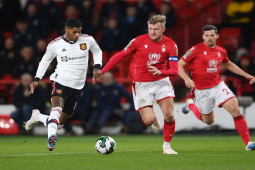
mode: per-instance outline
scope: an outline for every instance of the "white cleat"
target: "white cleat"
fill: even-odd
[[[248,143],[245,149],[247,150],[245,151],[248,151],[255,150],[255,142],[248,142]]]
[[[170,147],[168,147],[164,148],[163,146],[163,154],[179,154]]]
[[[188,105],[194,103],[193,99],[189,98],[190,99],[187,99],[185,104],[182,108],[182,112],[185,114],[187,114],[190,110],[188,106],[190,106]]]
[[[155,113],[156,120],[151,126],[156,132],[160,132],[161,130],[161,125],[160,121],[159,121],[157,116],[156,115]],[[154,112],[155,112],[155,111],[154,110]]]
[[[41,113],[40,112],[38,109],[34,109],[32,112],[32,116],[31,117],[25,124],[25,128],[27,131],[31,130],[33,126],[37,123],[37,115]]]

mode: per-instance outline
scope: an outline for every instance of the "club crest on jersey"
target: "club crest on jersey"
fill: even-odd
[[[148,45],[146,43],[144,46],[146,50],[148,46]]]
[[[162,45],[162,52],[165,52],[166,50],[166,46],[164,45],[166,44]]]
[[[204,51],[204,55],[208,54],[206,53],[208,52]]]
[[[87,48],[87,47],[86,43],[82,43],[81,45],[80,43],[80,49],[82,50],[86,50]]]

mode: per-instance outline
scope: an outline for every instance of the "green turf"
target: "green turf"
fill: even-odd
[[[116,169],[132,169],[145,170],[154,169],[152,170],[160,169],[164,170],[169,169],[201,169],[234,170],[254,169],[255,151],[248,152],[244,150],[244,146],[239,136],[209,135],[180,135],[176,134],[171,144],[174,149],[180,154],[176,155],[166,155],[162,154],[162,135],[142,135],[112,136],[115,140],[117,144],[116,150],[111,155],[101,155],[97,153],[94,146],[96,139],[101,136],[59,136],[55,152],[48,152],[46,143],[47,136],[0,136],[0,170],[4,170],[9,169],[13,170],[28,169],[43,169],[52,170],[59,169],[63,170],[68,169]]]

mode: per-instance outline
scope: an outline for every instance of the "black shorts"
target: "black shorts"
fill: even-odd
[[[64,86],[56,82],[53,82],[52,85],[53,88],[51,93],[51,97],[54,96],[59,96],[63,98],[64,98],[65,104],[64,102],[64,107],[62,111],[63,112],[69,115],[71,115],[72,114],[74,109],[81,94],[81,90],[79,90]]]

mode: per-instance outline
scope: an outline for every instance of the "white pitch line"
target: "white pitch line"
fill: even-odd
[[[61,153],[57,153],[41,154],[25,154],[9,155],[0,155],[0,157],[16,157],[31,156],[42,156],[57,155],[63,155],[78,154],[84,154],[97,153],[96,151],[94,152],[77,152]],[[116,152],[138,152],[138,150],[128,150],[126,151],[113,151]]]

